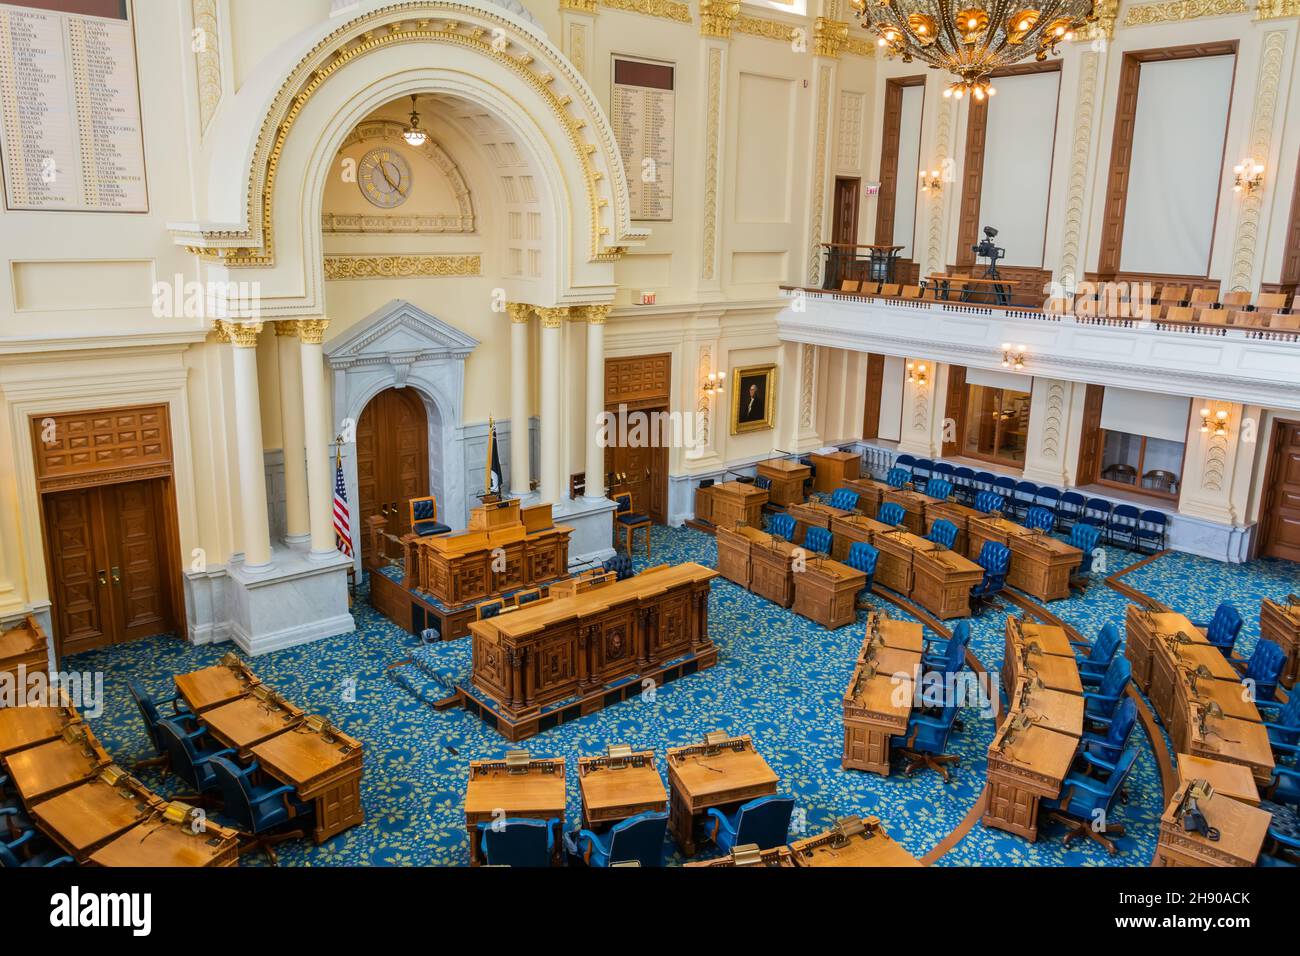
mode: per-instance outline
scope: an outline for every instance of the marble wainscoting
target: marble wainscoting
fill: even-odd
[[[583,565],[598,564],[614,556],[616,552],[613,543],[613,516],[616,505],[611,499],[579,497],[575,499],[563,498],[552,506],[553,523],[574,528],[569,543],[569,563],[571,568]],[[531,503],[530,498],[524,497],[524,505]]]

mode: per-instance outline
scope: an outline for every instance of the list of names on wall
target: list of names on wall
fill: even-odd
[[[91,16],[16,6],[0,0],[0,137],[7,208],[31,210],[147,212],[145,168],[132,25],[128,18]]]
[[[631,60],[615,59],[611,105],[611,117],[617,142],[627,175],[632,216],[636,220],[669,221],[673,216],[673,171],[675,103],[674,66]]]

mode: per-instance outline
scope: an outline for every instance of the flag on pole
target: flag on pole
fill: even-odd
[[[336,543],[339,550],[349,557],[353,556],[353,546],[350,534],[350,515],[347,498],[344,475],[341,463],[341,448],[337,448],[336,453],[336,476],[333,501],[333,523],[336,536]]]
[[[489,438],[485,469],[485,492],[499,495],[503,487],[503,474],[499,454],[494,421],[490,416],[489,421]]]

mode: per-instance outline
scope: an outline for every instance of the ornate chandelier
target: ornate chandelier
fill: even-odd
[[[1059,42],[1072,40],[1075,32],[1094,19],[1092,0],[1043,0],[1033,7],[1024,0],[985,0],[982,7],[969,0],[931,0],[849,0],[857,18],[878,37],[877,42],[891,58],[896,56],[909,63],[916,58],[959,77],[944,93],[959,98],[970,92],[977,100],[996,93],[989,80],[994,71],[1031,57],[1041,62],[1056,52]]]

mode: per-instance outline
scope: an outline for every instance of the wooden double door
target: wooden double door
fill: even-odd
[[[363,558],[369,558],[370,538],[365,532],[368,518],[374,515],[385,516],[387,532],[400,536],[410,531],[410,499],[430,494],[427,414],[420,396],[411,388],[391,388],[377,394],[364,408],[357,427],[356,442],[361,549]],[[439,519],[445,522],[444,502],[438,501]]]
[[[176,572],[178,556],[171,553],[174,534],[169,525],[166,503],[170,500],[169,479],[157,478],[50,493],[43,496],[57,638],[62,655],[173,632],[179,617],[173,603],[172,577]]]
[[[1258,556],[1280,558],[1300,563],[1300,421],[1277,421],[1274,427],[1264,494],[1261,504],[1262,530]]]

